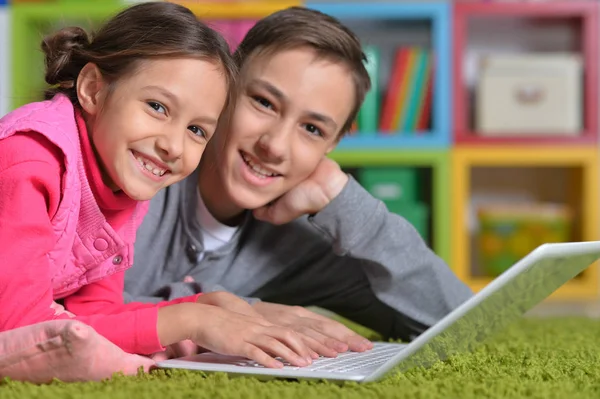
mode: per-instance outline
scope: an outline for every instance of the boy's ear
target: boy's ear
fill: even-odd
[[[101,104],[101,98],[105,84],[103,77],[98,67],[92,63],[87,63],[80,72],[77,81],[76,91],[79,103],[85,112],[91,115],[95,115],[99,112]]]

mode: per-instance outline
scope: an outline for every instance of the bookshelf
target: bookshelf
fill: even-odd
[[[431,246],[473,290],[478,291],[491,281],[493,276],[482,261],[481,232],[481,222],[475,212],[492,189],[505,190],[494,196],[509,194],[541,202],[541,206],[551,202],[560,209],[570,209],[573,218],[567,240],[598,240],[600,236],[598,153],[596,146],[598,139],[598,3],[588,1],[522,2],[486,2],[473,1],[450,3],[332,3],[314,2],[306,5],[338,17],[360,35],[362,43],[369,45],[378,37],[367,30],[362,20],[370,19],[373,24],[389,25],[391,20],[397,24],[412,24],[417,21],[429,20],[431,49],[438,53],[431,136],[370,134],[345,137],[331,156],[348,170],[381,166],[389,166],[421,168],[425,165],[432,170],[432,179],[422,183],[431,185]],[[470,58],[482,48],[490,54],[563,51],[577,53],[582,59],[583,80],[582,85],[581,129],[574,134],[562,136],[541,130],[532,134],[485,134],[477,129],[474,120],[478,110],[473,81],[477,83],[478,71],[473,72]],[[597,264],[558,290],[551,298],[564,300],[597,298],[599,290]],[[521,255],[532,250],[536,240],[516,242]],[[507,40],[518,41],[519,48],[502,47]],[[493,32],[491,38],[480,34],[481,30]],[[386,82],[384,69],[378,78]],[[396,33],[395,39],[401,40],[402,33]],[[552,41],[556,34],[565,36]],[[436,178],[447,179],[442,185]]]
[[[396,148],[401,149],[425,149],[446,148],[450,141],[451,108],[450,103],[451,31],[450,22],[451,10],[448,2],[358,3],[316,3],[307,2],[306,6],[334,16],[342,21],[359,34],[364,44],[378,46],[384,54],[381,58],[381,79],[373,83],[383,87],[389,79],[388,72],[394,45],[407,44],[401,41],[403,31],[408,35],[420,36],[413,31],[421,30],[426,39],[415,37],[415,42],[429,47],[435,58],[435,65],[431,120],[431,128],[422,134],[400,131],[389,134],[378,131],[361,132],[344,138],[338,147],[339,150],[367,149],[371,150]],[[389,37],[393,38],[390,42]]]

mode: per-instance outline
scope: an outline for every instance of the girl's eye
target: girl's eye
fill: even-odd
[[[193,125],[191,126],[188,127],[188,128],[193,134],[203,138],[206,138],[206,132],[201,128],[197,126]]]
[[[157,102],[153,101],[150,101],[146,103],[155,111],[159,113],[166,114],[166,110],[164,106]]]
[[[268,109],[272,109],[273,107],[273,105],[268,100],[264,98],[259,96],[256,96],[252,98],[262,106]]]
[[[314,135],[320,136],[324,136],[323,135],[320,129],[314,125],[312,124],[305,124],[304,126],[306,130],[310,133]]]

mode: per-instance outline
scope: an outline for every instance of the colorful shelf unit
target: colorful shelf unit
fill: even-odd
[[[433,250],[448,263],[451,259],[451,243],[449,189],[450,181],[450,161],[448,152],[444,150],[425,150],[421,151],[403,150],[375,150],[371,151],[365,150],[345,150],[332,152],[331,157],[345,169],[355,168],[390,167],[399,167],[422,168],[430,169],[431,175],[430,200],[431,204],[430,215],[431,213],[430,234]]]
[[[475,176],[478,168],[496,170],[506,168],[503,180],[508,181],[509,187],[514,189],[516,180],[521,180],[529,195],[536,194],[539,200],[561,202],[573,210],[574,216],[573,231],[569,238],[586,241],[597,240],[599,236],[600,223],[598,207],[600,203],[599,192],[599,156],[596,148],[589,146],[577,146],[557,148],[542,147],[532,151],[529,146],[499,146],[493,147],[484,145],[457,148],[452,151],[451,163],[452,173],[452,202],[453,206],[451,224],[452,266],[457,275],[477,292],[492,280],[481,270],[482,266],[478,260],[473,231],[469,229],[473,203],[477,189]],[[551,299],[572,300],[593,299],[597,297],[599,280],[597,265],[593,265],[561,288],[553,295]],[[485,175],[479,174],[479,185],[483,181],[486,185],[502,192],[502,181],[492,181]],[[513,234],[513,243],[524,252],[531,250]],[[528,171],[531,178],[528,182],[521,177]],[[545,180],[548,184],[544,186],[539,185]],[[520,172],[515,172],[515,168],[521,168]],[[541,176],[551,176],[545,179]]]
[[[387,134],[379,131],[375,132],[360,132],[346,137],[340,142],[339,150],[374,150],[378,149],[387,150],[394,148],[403,149],[439,149],[447,147],[450,142],[451,110],[450,94],[451,64],[450,54],[451,44],[451,13],[450,4],[446,2],[356,3],[337,3],[307,2],[306,7],[315,9],[338,18],[352,28],[354,24],[360,24],[366,21],[377,23],[372,29],[377,29],[394,24],[398,25],[426,21],[430,27],[428,34],[431,42],[430,49],[435,59],[431,123],[432,129],[423,133],[396,132],[392,134]],[[363,39],[363,44],[369,45]]]
[[[12,90],[11,107],[13,109],[32,101],[39,101],[42,97],[43,89],[45,84],[43,78],[44,74],[43,53],[39,50],[42,36],[60,26],[71,23],[75,23],[88,28],[95,26],[125,7],[124,3],[108,1],[104,2],[85,2],[64,2],[50,3],[46,2],[34,3],[25,2],[11,5],[11,16],[12,20],[11,33],[12,38],[11,43]]]
[[[228,1],[224,2],[214,1],[184,1],[170,0],[173,2],[184,5],[194,12],[197,16],[203,20],[235,20],[258,19],[262,18],[279,10],[293,6],[298,6],[302,4],[302,1],[287,0],[251,1]]]
[[[11,44],[9,7],[2,5],[6,3],[0,2],[0,117],[6,114],[10,108],[9,104],[11,95],[10,62],[10,50]]]
[[[598,3],[589,1],[565,1],[550,2],[459,2],[454,4],[453,29],[454,46],[453,53],[454,60],[453,71],[454,75],[453,102],[455,107],[454,130],[454,141],[459,144],[549,144],[583,144],[596,142],[598,135],[598,34]],[[476,20],[484,20],[487,26],[505,22],[511,20],[539,21],[542,27],[552,23],[562,22],[566,26],[575,27],[577,38],[573,40],[578,48],[570,50],[582,55],[583,61],[584,81],[582,82],[583,98],[582,122],[583,129],[576,137],[552,135],[537,132],[533,134],[503,135],[478,135],[472,122],[473,115],[469,93],[466,83],[467,77],[467,54],[469,47],[470,36],[478,36],[469,33],[469,26]],[[549,48],[543,48],[536,52],[547,52]]]

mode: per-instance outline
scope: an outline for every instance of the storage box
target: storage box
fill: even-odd
[[[362,186],[374,196],[388,204],[410,202],[416,202],[418,197],[417,192],[417,170],[410,168],[368,168],[360,170],[358,179]]]
[[[524,135],[563,135],[574,136],[579,134],[582,129],[583,108],[582,91],[582,60],[577,54],[520,54],[487,56],[482,61],[480,77],[476,90],[476,129],[481,136]]]
[[[519,206],[514,205],[481,207],[478,212],[480,227],[478,239],[480,257],[482,270],[492,276],[499,275],[541,244],[570,241],[572,216],[568,207],[564,205],[539,203]]]

